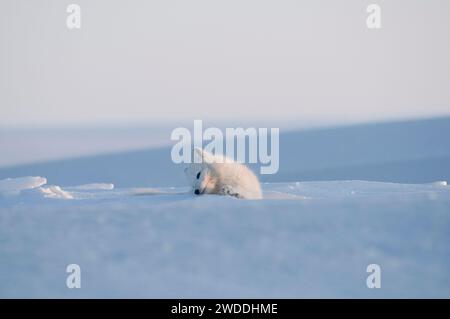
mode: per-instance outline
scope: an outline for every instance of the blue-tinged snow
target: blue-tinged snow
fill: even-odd
[[[0,150],[5,163],[15,163],[14,167],[0,167],[0,297],[333,297],[450,297],[450,188],[445,181],[450,181],[450,118],[373,124],[290,132],[280,131],[280,170],[276,175],[260,175],[265,200],[253,201],[210,195],[195,197],[190,194],[181,168],[170,160],[169,133],[155,143],[161,147],[131,151],[147,138],[155,138],[150,131],[136,139],[137,134],[111,133],[93,134],[71,132],[57,132],[58,140],[38,134],[36,147],[30,147],[30,141],[22,144],[23,136],[0,134]],[[81,266],[81,289],[67,289],[65,268],[73,262]],[[367,289],[366,266],[373,263],[381,265],[381,289]],[[98,141],[101,134],[101,145],[83,145],[83,140]],[[121,153],[101,154],[117,148]],[[115,141],[117,136],[125,137],[120,143]],[[260,167],[250,165],[256,173]],[[53,161],[37,162],[46,158]],[[11,144],[17,152],[11,152]]]
[[[273,297],[450,297],[450,189],[445,181],[422,184],[406,184],[358,181],[339,181],[268,183],[262,184],[265,199],[256,202],[212,195],[192,196],[187,187],[165,188],[115,188],[112,184],[100,183],[68,187],[48,184],[46,178],[30,177],[0,181],[0,297]],[[66,266],[73,263],[80,265],[82,273],[81,289],[66,288]],[[382,273],[380,290],[366,287],[366,266],[373,263],[380,264]]]

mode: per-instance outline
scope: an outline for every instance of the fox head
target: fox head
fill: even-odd
[[[208,189],[212,187],[214,183],[212,171],[213,169],[211,165],[214,161],[213,160],[213,155],[199,148],[194,148],[194,162],[189,164],[184,170],[186,176],[190,185],[192,185],[194,195],[200,195],[206,193],[208,193]]]
[[[214,155],[204,150],[199,148],[194,148],[194,162],[189,164],[184,171],[188,179],[188,181],[193,188],[193,193],[196,195],[200,195],[206,193],[211,193],[215,189],[217,182],[216,169],[218,164],[232,163],[234,161],[222,155]]]

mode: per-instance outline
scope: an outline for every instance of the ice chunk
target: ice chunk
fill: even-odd
[[[44,197],[50,198],[69,199],[74,199],[74,198],[70,192],[65,191],[58,186],[51,186],[47,187],[42,187],[38,189],[44,194]]]
[[[36,188],[41,186],[47,183],[47,178],[36,176],[38,177],[30,176],[26,176],[28,177],[10,178],[0,180],[0,193],[7,194],[19,194],[23,190]]]

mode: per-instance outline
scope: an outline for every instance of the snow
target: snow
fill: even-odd
[[[262,182],[280,182],[346,180],[363,180],[402,183],[427,183],[440,180],[450,180],[450,116],[446,118],[358,125],[308,130],[280,130],[280,171],[276,174],[259,176]],[[170,133],[171,127],[163,140],[157,141],[161,147],[113,153],[103,153],[103,138],[97,148],[99,152],[83,157],[75,156],[70,152],[53,157],[51,161],[43,162],[40,156],[37,161],[23,166],[19,160],[14,166],[0,166],[0,179],[32,175],[46,176],[54,185],[67,186],[101,182],[112,183],[117,187],[132,187],[149,186],[156,187],[183,186],[186,182],[181,169],[170,160],[171,146]],[[109,137],[111,143],[124,144],[117,142],[118,135],[129,136],[128,144],[133,145],[137,140],[153,140],[157,134],[150,129],[143,131],[130,128],[131,132],[121,129],[112,133],[108,130],[90,135],[83,129],[78,130],[80,143],[70,143],[63,138],[74,133],[63,129],[49,136],[43,136],[38,132],[28,132],[36,138],[20,137],[14,145],[22,150],[20,157],[26,159],[35,159],[36,153],[45,152],[49,149],[55,150],[71,149],[83,151],[76,146],[83,145],[84,141],[96,141],[98,135]],[[4,143],[8,138],[1,139],[4,133],[0,131],[0,149],[2,156],[9,164],[17,159],[8,147],[11,142]],[[22,141],[33,141],[41,137],[40,143],[34,143],[39,146],[39,152]],[[260,171],[260,166],[251,164],[250,167],[256,172]],[[41,145],[48,140],[53,142],[41,149]],[[57,142],[51,137],[55,135],[61,137],[61,141]],[[227,127],[235,127],[233,123]]]
[[[22,190],[31,189],[38,187],[47,183],[46,178],[38,177],[32,177],[28,177],[16,178],[9,178],[0,180],[0,194],[19,194]]]
[[[90,184],[86,184],[73,187],[74,189],[83,190],[111,190],[114,188],[114,184],[110,183],[92,183]]]
[[[370,297],[450,297],[450,189],[450,118],[362,125],[302,131],[283,132],[280,136],[280,172],[274,175],[261,176],[264,200],[250,201],[211,195],[193,196],[186,183],[182,168],[170,162],[170,140],[148,141],[162,147],[132,151],[152,136],[153,129],[137,130],[99,131],[92,135],[84,131],[37,133],[35,140],[15,134],[0,134],[0,149],[3,163],[16,165],[0,168],[0,297],[154,297],[158,298],[207,297],[287,297]],[[66,267],[73,262],[81,266],[81,289],[68,289]],[[367,266],[374,263],[381,266],[381,289],[367,289]],[[109,155],[114,149],[127,151]],[[59,135],[58,141],[48,137]],[[260,168],[250,165],[256,172]]]
[[[44,195],[44,197],[49,198],[55,198],[68,199],[72,199],[74,198],[69,192],[62,190],[59,186],[51,185],[48,187],[40,187],[39,189]]]
[[[417,184],[407,184],[361,181],[337,181],[266,183],[262,184],[265,200],[251,201],[213,195],[193,196],[187,187],[143,188],[116,188],[109,183],[75,186],[47,185],[44,177],[23,177],[0,181],[0,297],[156,297],[161,298],[268,297],[374,297],[448,297],[450,293],[450,252],[448,245],[450,238],[450,189],[445,181]],[[82,271],[82,289],[68,289],[65,285],[67,264],[79,264]],[[373,263],[380,264],[382,272],[382,288],[369,290],[366,285],[366,266]]]

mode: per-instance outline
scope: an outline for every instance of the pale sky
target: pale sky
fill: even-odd
[[[41,126],[148,122],[199,119],[240,120],[269,120],[351,122],[450,115],[450,0],[397,0],[393,1],[331,0],[176,0],[123,1],[100,0],[1,0],[0,5],[0,126]],[[382,29],[370,30],[366,27],[366,6],[377,2],[381,7]],[[66,26],[66,7],[74,2],[81,6],[81,30],[69,30]]]

